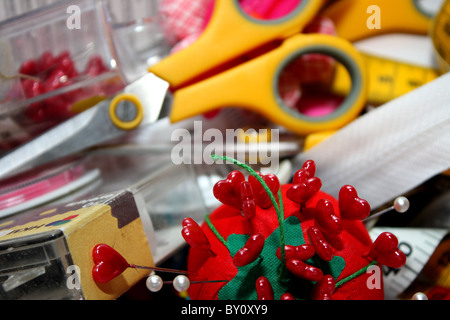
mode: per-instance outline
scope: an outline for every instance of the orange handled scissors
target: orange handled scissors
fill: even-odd
[[[244,13],[237,0],[217,0],[209,24],[199,39],[188,47],[166,58],[157,64],[149,68],[149,72],[167,81],[174,92],[170,120],[174,122],[223,107],[242,107],[256,112],[299,135],[305,135],[314,132],[337,129],[345,125],[358,116],[366,101],[366,79],[363,62],[359,54],[349,42],[334,36],[318,34],[300,34],[303,27],[313,19],[323,5],[323,0],[302,0],[295,9],[286,16],[273,20],[261,20],[251,17]],[[352,88],[344,101],[336,111],[323,117],[310,117],[294,111],[286,106],[279,95],[277,87],[279,77],[284,68],[292,61],[300,56],[309,53],[319,53],[333,57],[345,66],[351,76]],[[242,56],[275,41],[282,41],[281,45],[270,51],[242,64],[212,75],[215,71],[220,70]]]

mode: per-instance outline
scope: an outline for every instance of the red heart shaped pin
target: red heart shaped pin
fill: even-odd
[[[131,265],[127,261],[117,251],[111,247],[105,244],[99,244],[94,247],[92,255],[93,255],[94,267],[92,271],[93,279],[97,282],[102,283],[106,283],[110,281],[118,276]]]
[[[315,284],[312,290],[311,295],[312,300],[332,300],[331,296],[332,294],[335,290],[335,279],[330,275],[326,275],[319,281]]]
[[[343,225],[341,220],[335,213],[333,205],[330,201],[325,199],[322,199],[317,202],[316,208],[315,219],[316,225],[322,232],[326,234],[339,235],[343,230]]]
[[[273,205],[269,196],[261,183],[254,176],[250,175],[248,179],[251,185],[256,202],[261,208],[265,209],[269,208]],[[268,174],[264,175],[258,172],[258,174],[263,180],[269,188],[275,198],[276,197],[280,187],[280,183],[278,177],[273,174]]]
[[[260,255],[264,247],[265,239],[263,235],[259,233],[253,235],[248,239],[243,247],[237,252],[233,258],[234,264],[238,267],[246,266],[256,260]]]
[[[245,217],[249,219],[253,219],[255,217],[256,211],[256,206],[255,197],[250,182],[246,181],[243,181],[240,186],[241,192],[242,212]]]
[[[307,180],[302,183],[296,184],[289,188],[286,194],[289,199],[297,203],[302,204],[306,202],[316,193],[321,189],[322,183],[320,179],[316,177],[314,177]]]
[[[295,259],[303,261],[306,261],[313,257],[315,253],[315,251],[314,247],[310,244],[305,244],[303,245],[297,246],[285,245],[285,259],[288,260]],[[281,248],[278,248],[276,252],[276,256],[281,260]]]
[[[302,183],[309,179],[314,177],[315,176],[316,166],[314,161],[310,160],[308,160],[303,164],[302,168],[295,173],[293,180],[293,184],[297,184]]]
[[[213,194],[218,200],[224,204],[231,206],[240,210],[242,206],[240,190],[240,186],[241,182],[245,181],[244,175],[239,171],[234,171],[229,174],[225,180],[221,180],[217,182],[213,188]]]
[[[316,165],[314,161],[312,160],[309,160],[305,161],[302,167],[303,170],[309,173],[310,177],[314,177],[315,175],[316,169]]]
[[[340,214],[342,219],[353,220],[361,220],[366,218],[370,213],[371,209],[369,203],[365,200],[359,198],[356,190],[353,186],[347,185],[341,188],[339,194],[339,206]]]
[[[183,219],[182,226],[183,227],[181,233],[185,241],[192,247],[207,251],[210,249],[210,245],[209,241],[201,228],[193,219],[188,217]]]
[[[406,262],[406,255],[402,251],[398,249],[398,241],[397,237],[393,234],[389,232],[384,232],[379,235],[372,245],[371,249],[368,255],[371,259],[383,265],[396,269],[402,267]]]
[[[322,260],[326,261],[330,261],[333,259],[334,255],[334,251],[330,244],[326,241],[323,235],[318,228],[312,226],[308,228],[307,233],[309,239],[311,244],[312,244],[316,251],[316,253]]]

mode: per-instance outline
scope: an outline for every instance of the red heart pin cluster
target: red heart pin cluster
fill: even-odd
[[[393,234],[389,232],[384,232],[379,235],[372,245],[369,254],[366,256],[383,265],[396,269],[402,267],[406,262],[406,256],[398,247],[398,241],[397,237]]]
[[[346,299],[350,290],[355,298],[371,298],[380,299],[383,295],[382,290],[367,290],[366,279],[359,276],[364,268],[373,264],[368,259],[394,268],[403,264],[402,254],[397,249],[398,244],[383,236],[371,246],[370,239],[364,224],[360,221],[370,214],[370,207],[366,201],[360,198],[353,186],[344,186],[340,191],[339,200],[320,190],[322,183],[316,175],[315,161],[307,161],[296,173],[291,184],[280,186],[278,181],[269,176],[256,173],[245,165],[235,161],[240,167],[248,170],[250,174],[247,182],[243,173],[234,171],[225,179],[217,183],[214,189],[214,196],[224,204],[208,216],[209,220],[201,226],[205,236],[210,240],[210,253],[193,248],[202,241],[186,240],[194,245],[190,252],[188,269],[207,278],[218,272],[229,272],[233,286],[214,284],[199,289],[191,288],[190,294],[192,299],[247,297],[254,297],[252,289],[247,287],[250,278],[257,279],[254,289],[259,300],[278,298],[282,300],[302,299],[309,295],[312,299],[321,300]],[[280,230],[280,245],[266,240],[280,224],[283,214],[286,222],[300,222],[302,242],[294,242],[295,237],[294,233],[285,233],[285,242],[283,243]],[[220,232],[220,239],[233,243],[234,239],[230,239],[229,235],[240,234],[248,236],[248,241],[232,256],[223,241],[211,241]],[[279,272],[282,268],[277,264],[270,264],[276,266],[272,271],[265,257],[274,252],[277,258],[284,263],[285,270],[277,276],[282,276],[287,283],[271,287],[280,277],[273,277],[273,272]],[[290,287],[284,285],[291,281],[311,281],[311,292],[286,292]],[[245,212],[248,208],[256,208],[256,213],[251,220],[236,216],[236,209]],[[267,193],[274,196],[279,205],[277,210],[264,210],[269,204]],[[345,259],[345,266],[339,275],[328,267],[341,265],[341,259]],[[284,231],[292,230],[293,224],[286,223]],[[235,288],[238,284],[245,287],[248,293]],[[249,268],[250,263],[257,265],[261,262],[261,268]],[[265,184],[270,188],[262,188],[261,179]],[[249,213],[244,213],[244,217],[249,218]],[[265,246],[270,246],[270,250],[264,250]],[[233,294],[233,288],[240,291]],[[274,219],[273,214],[279,219]]]
[[[99,244],[94,247],[92,255],[93,256],[94,266],[92,271],[92,275],[94,280],[99,283],[106,283],[110,281],[118,276],[131,265],[126,261],[124,257],[111,247],[105,244]]]
[[[245,180],[245,176],[239,171],[234,171],[229,174],[225,180],[221,180],[216,183],[213,189],[213,193],[216,198],[224,204],[231,206],[239,210],[241,210],[245,217],[252,219],[255,214],[257,205],[264,209],[270,208],[273,205],[269,196],[260,181],[255,177],[250,175],[248,181]],[[258,172],[257,173],[275,197],[280,187],[279,179],[275,175],[271,174],[264,175]]]

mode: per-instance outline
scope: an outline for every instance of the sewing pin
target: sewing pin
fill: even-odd
[[[375,213],[360,221],[364,222],[375,219],[375,218],[379,217],[384,214],[393,210],[398,211],[396,212],[402,213],[406,212],[409,208],[410,204],[408,199],[406,197],[402,196],[395,199],[393,204],[392,206],[381,211],[377,213]]]

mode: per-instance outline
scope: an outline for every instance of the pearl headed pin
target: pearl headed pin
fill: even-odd
[[[375,213],[360,221],[365,222],[372,220],[381,216],[388,212],[392,211],[393,210],[397,211],[399,213],[404,213],[408,210],[410,206],[410,202],[409,201],[406,197],[402,196],[395,199],[393,204],[392,206],[381,211],[377,213]]]

